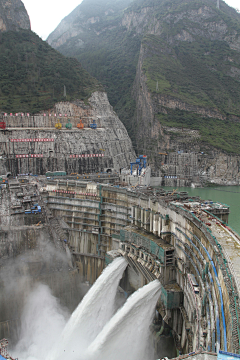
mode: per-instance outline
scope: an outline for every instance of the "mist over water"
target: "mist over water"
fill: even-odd
[[[39,284],[29,296],[22,315],[22,325],[18,343],[12,355],[21,360],[91,360],[95,359],[102,360],[138,360],[155,359],[149,347],[149,327],[153,318],[156,303],[160,295],[160,283],[156,280],[135,292],[115,314],[115,298],[119,282],[127,265],[126,259],[116,258],[112,264],[108,266],[90,289],[71,316],[60,305],[47,286]]]
[[[21,319],[21,328],[19,336],[20,339],[14,350],[13,356],[26,360],[45,360],[54,343],[60,336],[61,332],[67,321],[70,315],[66,310],[61,307],[57,299],[52,295],[48,286],[39,283],[29,296],[25,305]]]
[[[52,352],[47,358],[47,360],[65,360],[66,358],[79,359],[79,350],[80,348],[82,353],[95,338],[112,316],[114,312],[115,299],[118,285],[120,280],[127,265],[125,258],[117,258],[106,268],[85,296],[72,315],[63,331]]]

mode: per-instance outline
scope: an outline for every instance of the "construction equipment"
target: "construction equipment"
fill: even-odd
[[[40,206],[38,204],[34,205],[31,209],[31,211],[33,214],[40,213],[41,213],[41,206]]]
[[[139,157],[135,160],[137,161],[133,162],[130,163],[131,167],[131,176],[132,174],[133,166],[136,165],[137,165],[137,175],[141,175],[141,173],[142,169],[147,167],[147,156],[145,155],[139,155]]]
[[[92,129],[96,129],[97,127],[96,120],[93,119],[93,123],[91,124],[90,125],[91,130]]]
[[[174,189],[176,190],[173,189],[173,191],[170,195],[171,196],[179,189]]]
[[[0,121],[0,128],[4,130],[6,129],[6,124],[3,120],[1,123]]]
[[[71,130],[72,128],[72,122],[71,124],[70,119],[68,119],[68,121],[65,126],[67,130],[68,129]]]
[[[82,123],[82,119],[79,120],[81,121],[77,124],[77,128],[82,130],[84,128],[84,124]]]
[[[58,121],[55,125],[55,128],[59,130],[62,129],[62,123],[61,125],[59,118]]]

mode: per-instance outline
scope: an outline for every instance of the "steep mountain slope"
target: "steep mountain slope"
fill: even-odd
[[[24,112],[35,113],[41,110],[46,110],[54,106],[57,101],[71,101],[75,99],[86,100],[94,91],[103,89],[97,80],[90,76],[87,72],[76,59],[70,59],[65,57],[39,38],[37,35],[30,31],[30,21],[24,6],[20,0],[0,0],[0,23],[1,27],[0,36],[0,112]],[[64,96],[64,85],[66,92],[66,96]]]
[[[0,127],[0,170],[2,174],[9,172],[14,175],[25,173],[43,174],[49,171],[65,171],[68,175],[74,173],[84,173],[110,171],[113,167],[116,171],[126,166],[136,157],[131,141],[125,128],[110,105],[106,94],[103,90],[102,85],[86,71],[76,59],[65,57],[41,39],[29,29],[21,19],[29,19],[21,1],[13,0],[4,1],[0,0],[0,18],[9,20],[0,32],[0,121],[4,120],[6,129]],[[90,128],[94,118],[96,128]],[[56,130],[56,120],[64,114],[58,121],[58,126]]]
[[[21,28],[22,29],[30,29],[30,21],[26,10],[24,5],[21,0],[0,0],[0,32],[2,31],[6,31],[13,30],[15,31]]]
[[[240,129],[239,125],[240,115],[240,89],[239,85],[240,77],[240,16],[235,12],[232,16],[231,9],[226,6],[220,9],[215,8],[215,3],[210,1],[191,1],[187,2],[175,1],[171,8],[167,2],[155,7],[153,2],[149,2],[149,7],[140,7],[125,14],[125,20],[130,30],[137,11],[144,12],[144,17],[140,22],[144,22],[145,32],[142,42],[134,89],[134,93],[137,103],[136,121],[139,144],[145,141],[145,148],[155,140],[155,145],[161,149],[189,150],[189,146],[184,138],[178,144],[179,135],[170,131],[171,136],[166,136],[166,130],[162,126],[193,129],[199,132],[198,141],[192,140],[197,150],[207,144],[229,152],[240,153]],[[134,26],[139,27],[138,21]]]
[[[54,106],[57,101],[70,101],[76,99],[84,100],[88,98],[92,92],[101,88],[96,79],[92,78],[76,59],[72,59],[66,58],[40,39],[37,35],[30,31],[24,30],[16,32],[11,31],[3,33],[0,42],[0,111],[9,112],[26,112],[35,113],[41,110],[46,110]],[[64,97],[64,84],[66,89],[66,97]]]
[[[96,76],[106,86],[111,103],[127,127],[140,152],[145,152],[157,161],[158,150],[188,150],[189,146],[186,142],[186,136],[180,136],[184,128],[189,129],[189,141],[196,151],[209,145],[233,153],[240,153],[240,85],[240,15],[220,0],[220,9],[216,8],[216,0],[175,0],[170,2],[165,0],[139,0],[129,3],[127,8],[113,8],[120,3],[116,0],[112,6],[105,0],[84,0],[59,26],[49,37],[48,41],[62,53],[77,57],[92,75]],[[197,135],[192,138],[190,130],[197,130]],[[180,129],[171,131],[172,127]],[[96,3],[98,7],[92,5]]]
[[[126,27],[121,25],[124,10],[131,4],[132,0],[84,0],[71,14],[64,18],[54,32],[49,36],[47,40],[49,44],[65,55],[76,57],[90,74],[98,79],[103,85],[108,94],[109,100],[131,134],[131,124],[128,119],[133,117],[135,106],[135,102],[131,95],[132,85],[135,77],[141,38],[135,32],[128,31]]]

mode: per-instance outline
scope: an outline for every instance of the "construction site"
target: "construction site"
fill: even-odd
[[[162,335],[171,332],[174,343],[174,355],[193,353],[203,355],[202,351],[216,357],[219,349],[236,354],[240,352],[239,302],[240,288],[238,261],[240,254],[240,237],[228,225],[229,206],[209,200],[189,196],[187,192],[176,190],[180,186],[187,185],[202,186],[204,181],[211,181],[208,172],[198,168],[205,157],[205,153],[158,153],[162,172],[152,171],[147,155],[136,156],[126,130],[112,109],[103,93],[94,93],[90,99],[90,105],[58,103],[51,113],[34,116],[27,114],[4,115],[0,135],[0,167],[2,175],[0,179],[0,289],[0,338],[16,343],[21,323],[21,313],[25,300],[36,283],[40,282],[49,286],[54,296],[71,312],[75,309],[82,295],[81,283],[91,286],[100,275],[105,267],[117,257],[124,257],[128,264],[120,284],[122,291],[128,296],[138,289],[156,279],[160,280],[162,291],[157,306],[158,325],[153,328],[156,350],[160,347]],[[173,185],[175,190],[164,190],[160,185]],[[7,286],[14,280],[15,285]]]

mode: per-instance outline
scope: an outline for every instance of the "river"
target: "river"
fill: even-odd
[[[231,228],[235,230],[240,235],[240,186],[217,186],[215,187],[197,188],[185,187],[181,187],[177,188],[177,191],[187,191],[190,197],[193,196],[200,196],[204,200],[211,200],[215,202],[219,202],[230,206],[230,213],[228,222]],[[163,187],[167,190],[172,190],[172,187]]]

